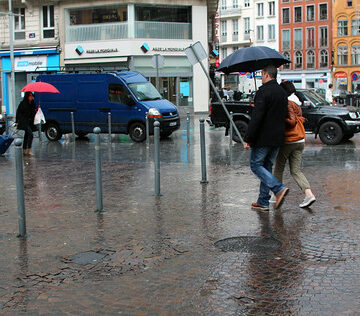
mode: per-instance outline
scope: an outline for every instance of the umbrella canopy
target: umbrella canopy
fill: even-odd
[[[223,72],[227,74],[234,72],[253,72],[262,69],[266,66],[271,65],[278,67],[286,63],[290,63],[291,61],[287,59],[280,53],[274,49],[264,46],[253,46],[251,47],[241,48],[230,55],[223,60],[217,69],[217,71]]]
[[[60,93],[58,89],[52,85],[48,83],[42,82],[32,82],[28,84],[21,89],[21,92],[29,92],[48,93]]]

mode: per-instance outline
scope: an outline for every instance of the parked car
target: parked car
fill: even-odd
[[[339,144],[343,140],[347,140],[354,136],[354,134],[360,132],[360,113],[356,111],[352,111],[345,107],[338,107],[332,106],[324,99],[314,91],[307,89],[297,89],[297,95],[302,103],[303,116],[307,119],[304,124],[306,132],[315,134],[315,137],[319,136],[321,140],[324,144],[333,145]],[[225,105],[229,112],[233,112],[233,119],[242,137],[245,135],[250,120],[253,107],[249,102],[225,102]],[[228,135],[229,121],[222,106],[219,102],[213,102],[210,107],[210,115],[208,119],[208,123],[216,127],[226,127],[225,134]],[[238,136],[233,132],[233,140],[239,142]]]
[[[52,141],[59,140],[64,133],[72,132],[71,112],[73,112],[75,127],[75,133],[80,137],[92,132],[94,127],[98,126],[104,134],[108,132],[108,113],[111,113],[111,133],[128,134],[134,142],[143,142],[146,138],[146,113],[148,113],[149,121],[149,133],[153,134],[153,123],[156,118],[160,123],[160,137],[168,137],[176,130],[180,128],[180,118],[176,106],[164,99],[152,84],[142,75],[136,72],[116,72],[112,73],[66,73],[39,75],[37,81],[47,82],[55,86],[61,93],[41,93],[41,107],[47,121],[42,127],[47,138]],[[37,105],[40,97],[36,95]]]

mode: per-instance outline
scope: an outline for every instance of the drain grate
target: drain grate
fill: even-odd
[[[89,252],[84,252],[76,254],[72,256],[71,257],[71,261],[76,264],[80,265],[95,264],[102,262],[107,255],[102,253],[98,253],[93,251],[87,251]]]
[[[215,246],[225,252],[240,252],[257,253],[261,253],[265,251],[270,251],[278,249],[282,247],[282,243],[278,240],[272,237],[243,236],[233,237],[221,240],[215,242]]]

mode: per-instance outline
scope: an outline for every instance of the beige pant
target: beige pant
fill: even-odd
[[[301,170],[302,152],[303,152],[305,143],[304,142],[298,143],[284,144],[280,149],[275,161],[274,176],[282,183],[283,174],[287,159],[289,163],[290,171],[291,175],[303,192],[307,189],[310,189],[310,185],[308,181],[304,175]]]

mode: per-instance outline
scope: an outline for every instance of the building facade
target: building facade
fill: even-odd
[[[193,106],[195,112],[208,111],[209,83],[199,64],[192,67],[186,56],[185,48],[198,41],[208,51],[208,19],[215,14],[218,0],[179,1],[163,0],[133,2],[109,0],[87,1],[77,0],[73,1],[67,0],[57,1],[52,5],[33,0],[13,1],[14,13],[18,13],[22,16],[15,16],[14,29],[15,41],[16,105],[9,104],[9,75],[10,71],[9,50],[9,30],[4,28],[0,35],[1,39],[0,55],[2,59],[2,80],[3,102],[9,114],[13,114],[21,97],[17,91],[40,72],[61,71],[75,72],[112,71],[131,70],[140,72],[157,86],[163,96],[178,106]],[[1,11],[8,11],[6,3],[2,1]],[[204,66],[208,68],[208,60],[203,60]],[[3,16],[4,25],[7,18]],[[19,70],[25,65],[24,71]],[[29,65],[36,65],[35,69]]]
[[[219,46],[220,48],[220,60],[222,60],[232,53],[240,48],[252,46],[267,46],[278,50],[278,41],[279,39],[277,35],[279,30],[277,13],[278,9],[278,2],[274,0],[246,0],[242,1],[232,0],[220,0],[218,12],[220,28]],[[222,86],[239,87],[242,92],[247,92],[254,89],[254,80],[249,80],[252,74],[234,74],[226,76],[222,76]],[[260,77],[257,79],[260,81]]]
[[[11,78],[11,71],[9,35],[9,16],[6,14],[0,16],[1,26],[0,36],[1,80],[1,88],[2,109],[6,111],[10,116],[14,115],[18,104],[22,98],[19,90],[39,74],[46,71],[51,72],[60,70],[59,58],[61,50],[59,44],[59,35],[56,23],[59,13],[58,6],[40,1],[18,1],[12,1],[12,12],[15,14],[14,19],[14,31],[13,35],[14,51],[15,91],[11,91],[10,76]],[[0,1],[0,11],[4,13],[9,12],[7,1]],[[12,104],[11,94],[15,94],[15,104]]]
[[[282,67],[278,77],[281,80],[291,80],[297,88],[326,88],[332,80],[331,73],[332,24],[332,0],[315,0],[311,1],[303,0],[279,0],[279,9],[278,14],[280,19],[279,28],[280,41],[279,51],[293,62]]]
[[[335,0],[333,6],[333,56],[334,54],[333,63],[334,88],[337,90],[342,90],[360,93],[360,2],[357,0]]]

